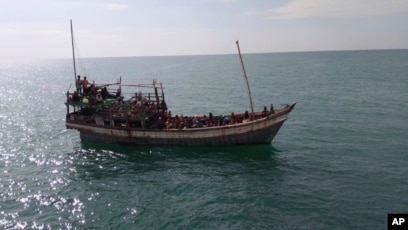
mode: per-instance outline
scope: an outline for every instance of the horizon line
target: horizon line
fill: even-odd
[[[342,52],[365,51],[387,51],[408,50],[408,48],[378,48],[376,49],[349,49],[339,50],[335,49],[331,50],[315,50],[293,51],[287,51],[265,52],[250,52],[242,53],[243,55],[264,54],[276,54],[307,53],[331,52]],[[141,56],[136,55],[132,56],[128,55],[122,56],[96,56],[80,57],[76,57],[76,59],[93,59],[116,58],[129,58],[152,57],[181,57],[204,56],[211,56],[234,55],[238,55],[238,53],[215,53],[213,54],[178,54],[170,55],[172,54],[166,55],[139,55]],[[72,59],[72,55],[71,57],[65,57],[0,57],[0,60],[12,60],[16,59],[31,60],[35,59],[40,60],[53,60]]]

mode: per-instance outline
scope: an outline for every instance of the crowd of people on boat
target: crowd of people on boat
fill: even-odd
[[[249,112],[245,110],[245,113],[241,114],[236,114],[233,112],[229,115],[224,115],[214,116],[211,112],[207,115],[190,117],[184,116],[182,114],[174,116],[175,117],[171,116],[170,110],[163,118],[159,116],[159,121],[163,119],[163,126],[157,128],[170,129],[176,129],[197,128],[212,127],[244,123],[256,118],[252,117],[251,117]],[[257,115],[256,119],[257,118],[262,118],[268,116],[273,112],[269,111],[264,106],[264,110],[261,113]]]
[[[118,112],[117,114],[123,118],[126,118],[129,126],[157,129],[176,129],[199,128],[212,127],[236,124],[247,122],[254,119],[265,117],[272,113],[264,107],[264,110],[255,117],[250,115],[248,111],[242,114],[231,113],[230,115],[222,115],[214,116],[211,112],[207,115],[199,116],[191,116],[191,117],[180,114],[173,116],[171,111],[167,110],[165,103],[158,105],[156,103],[147,101],[140,103],[140,101],[134,101],[133,103],[131,98],[129,108],[127,113]],[[143,120],[144,124],[137,122],[131,122],[137,120]]]
[[[184,116],[182,114],[172,117],[170,111],[167,116],[159,117],[159,121],[162,120],[162,126],[156,128],[163,129],[176,129],[197,128],[212,127],[233,124],[241,123],[249,120],[249,114],[247,111],[243,116],[242,114],[236,115],[232,113],[228,116],[213,116],[212,112],[207,115],[200,116],[200,117],[196,116],[192,117]]]
[[[120,108],[116,114],[116,118],[122,118],[122,120],[126,119],[129,125],[135,127],[139,127],[155,129],[176,129],[199,128],[220,126],[245,122],[249,121],[250,117],[248,111],[243,114],[236,115],[232,112],[231,115],[223,116],[224,115],[214,116],[211,112],[207,115],[190,117],[179,114],[172,117],[171,111],[168,111],[167,108],[157,107],[155,103],[147,104],[137,105],[131,105],[127,113],[121,113]],[[143,120],[144,124],[133,121],[142,121]]]
[[[87,77],[82,80],[78,74],[76,85],[77,89],[68,100],[75,102],[81,102],[84,98],[88,98],[88,109],[93,109],[97,106],[103,103],[108,99],[115,99],[110,103],[105,105],[105,110],[109,111],[110,116],[117,120],[126,121],[128,126],[157,129],[178,129],[197,128],[221,126],[246,122],[255,118],[247,111],[242,114],[238,114],[232,113],[227,116],[215,116],[210,112],[208,115],[189,117],[182,114],[172,116],[171,111],[169,111],[164,100],[159,103],[155,100],[150,100],[144,96],[140,91],[128,100],[124,102],[124,96],[122,98],[120,86],[115,95],[109,93],[106,87],[96,87],[88,82]],[[269,112],[265,106],[263,111],[257,115],[257,118],[265,117],[274,112],[272,106]]]

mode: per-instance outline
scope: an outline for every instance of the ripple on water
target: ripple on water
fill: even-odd
[[[273,142],[273,146],[241,146],[233,148],[176,148],[128,147],[81,142],[78,133],[64,128],[65,108],[62,104],[72,76],[71,60],[50,61],[45,64],[33,63],[5,66],[0,63],[0,170],[0,228],[19,229],[80,229],[87,228],[104,229],[137,227],[144,228],[257,228],[262,229],[277,228],[344,229],[385,227],[385,213],[405,211],[408,204],[408,199],[404,198],[407,190],[407,122],[406,89],[407,51],[367,51],[361,52],[330,52],[247,55],[249,72],[257,73],[251,82],[255,104],[268,106],[272,97],[274,105],[299,100],[298,105]],[[92,80],[108,80],[122,70],[130,76],[145,77],[150,72],[160,71],[160,77],[168,88],[165,97],[174,114],[188,111],[201,114],[216,109],[213,113],[230,113],[233,108],[242,109],[242,93],[245,89],[236,79],[242,80],[239,64],[234,55],[211,56],[87,59],[92,69]],[[229,80],[220,81],[220,73]]]

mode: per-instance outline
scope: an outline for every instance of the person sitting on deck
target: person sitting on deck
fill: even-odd
[[[184,128],[182,129],[192,128],[192,119],[186,116],[185,116],[183,120],[184,126]]]
[[[88,104],[90,108],[92,108],[97,105],[97,103],[96,94],[97,94],[95,89],[94,87],[91,87],[87,89],[91,92],[87,93],[89,94],[88,99]]]
[[[118,112],[121,108],[123,104],[123,100],[119,97],[112,105],[111,103],[111,110],[115,112],[114,113]]]
[[[216,120],[211,112],[210,111],[208,118],[208,126],[211,126],[209,127],[214,126],[216,125]]]
[[[234,112],[231,112],[230,118],[230,122],[228,123],[232,124],[235,124],[236,122],[236,116]]]
[[[176,129],[180,129],[181,127],[181,120],[180,120],[178,115],[176,115],[173,120],[174,128]]]
[[[112,94],[109,93],[106,87],[105,87],[101,89],[101,95],[104,101],[105,100],[109,98],[115,98],[116,96]]]
[[[83,90],[84,96],[90,95],[95,92],[94,96],[96,97],[96,86],[95,88],[94,84],[91,84],[85,91],[85,89]]]
[[[236,123],[242,123],[243,122],[243,118],[242,114],[238,114],[237,116],[236,114]]]
[[[171,111],[168,111],[166,115],[166,118],[171,119],[172,117]]]
[[[72,101],[75,102],[80,102],[80,97],[78,92],[76,91],[75,90],[72,97]]]
[[[120,86],[117,90],[116,95],[116,97],[121,97],[121,90]]]
[[[230,117],[226,116],[224,116],[223,119],[223,123],[221,124],[226,125],[230,124],[231,120]]]
[[[194,118],[193,121],[192,127],[195,128],[201,128],[202,126],[202,125],[198,119],[196,118]]]
[[[207,116],[206,115],[202,115],[204,116],[200,119],[200,123],[202,124],[202,127],[209,127],[209,120]]]
[[[249,112],[247,111],[245,111],[244,115],[243,122],[247,122],[251,120],[250,119]]]
[[[117,100],[117,104],[120,105],[124,105],[124,100],[123,102],[124,97],[118,97]]]
[[[168,109],[166,104],[164,100],[162,100],[159,106],[160,109],[167,110]]]
[[[137,95],[137,99],[138,101],[142,101],[143,97],[142,93],[140,90],[139,93]]]
[[[166,124],[166,129],[173,129],[175,127],[174,124],[173,119],[170,118],[169,120],[168,118],[165,124]]]
[[[161,130],[166,127],[164,126],[166,125],[162,118],[163,117],[158,117],[156,121],[155,119],[155,123],[151,126],[149,127],[154,129],[155,128],[156,128],[160,130]]]
[[[129,101],[129,104],[136,104],[137,102],[137,93],[135,93],[135,96],[131,97]]]
[[[103,103],[103,99],[100,93],[97,93],[96,100],[96,104],[99,104]]]

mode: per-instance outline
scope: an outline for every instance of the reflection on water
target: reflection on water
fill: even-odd
[[[227,168],[234,164],[233,169],[240,168],[253,168],[254,170],[267,169],[272,169],[278,164],[279,160],[277,160],[275,155],[277,150],[270,145],[239,146],[225,147],[165,147],[143,146],[128,146],[94,143],[95,142],[81,141],[82,148],[73,153],[76,159],[76,165],[85,167],[88,176],[91,172],[99,172],[101,168],[104,173],[111,173],[115,174],[122,170],[132,172],[165,170],[169,168],[176,167],[190,168],[193,170],[201,170],[205,171],[211,168],[215,169],[218,167],[223,168]]]
[[[6,64],[0,62],[0,227],[4,229],[187,229],[271,229],[304,228],[317,229],[376,229],[385,224],[384,210],[400,212],[408,207],[407,199],[403,198],[407,189],[407,145],[406,98],[407,51],[352,51],[348,52],[330,52],[247,55],[248,71],[252,73],[253,100],[259,106],[297,101],[301,102],[277,136],[273,145],[225,147],[139,147],[95,144],[81,141],[77,131],[64,129],[65,108],[63,104],[68,86],[72,83],[72,60],[65,60],[30,63]],[[174,115],[180,113],[201,115],[210,112],[221,114],[242,110],[242,94],[245,90],[236,56],[214,56],[114,59],[87,59],[92,80],[99,82],[110,82],[113,76],[121,75],[134,82],[151,82],[152,73],[160,72],[158,79],[166,85],[166,99]]]
[[[88,141],[81,141],[82,147],[84,149],[100,152],[114,152],[128,155],[128,156],[141,154],[144,155],[159,154],[175,156],[197,156],[195,157],[203,156],[212,157],[212,155],[231,157],[243,157],[264,158],[262,157],[270,158],[270,155],[280,151],[271,145],[247,145],[241,146],[211,147],[199,146],[201,147],[192,146],[174,147],[138,146],[121,145],[113,144],[107,144],[99,143]]]
[[[127,223],[138,223],[160,228],[167,227],[165,223],[169,221],[159,218],[164,215],[175,217],[170,221],[182,225],[188,225],[187,219],[183,216],[186,210],[190,211],[191,221],[198,221],[203,214],[206,216],[204,222],[213,222],[216,213],[225,209],[245,211],[239,201],[243,196],[254,205],[262,199],[275,196],[281,191],[273,186],[282,182],[282,162],[276,155],[277,150],[269,145],[229,147],[148,147],[112,145],[82,141],[80,149],[67,155],[73,160],[72,165],[76,170],[66,176],[78,186],[78,182],[82,183],[80,190],[85,195],[80,199],[86,199],[87,203],[82,212],[85,216],[85,221],[92,224],[86,226],[107,227],[98,225],[98,221],[110,215],[114,218],[122,218]],[[259,203],[259,208],[265,208],[265,204]],[[106,212],[97,212],[102,208]],[[275,175],[273,179],[268,176]]]

